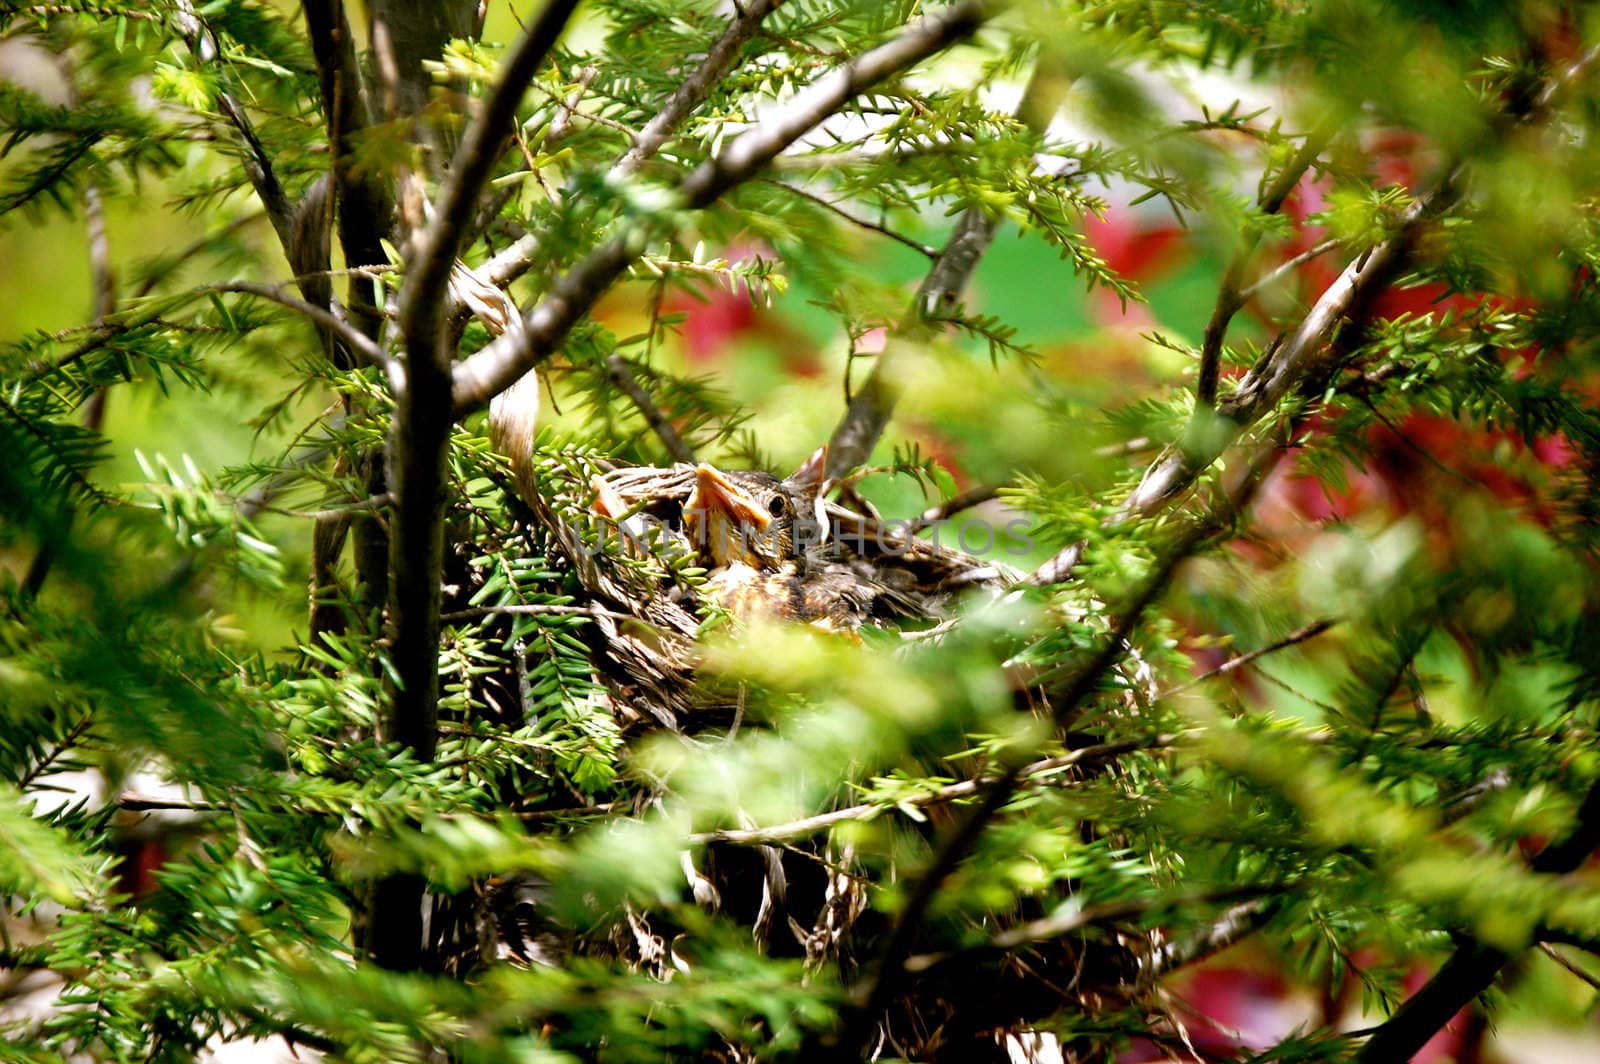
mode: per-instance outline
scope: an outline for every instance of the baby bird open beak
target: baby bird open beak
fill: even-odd
[[[591,511],[616,523],[621,535],[622,549],[633,557],[643,557],[647,552],[645,546],[648,529],[644,516],[638,513],[629,514],[630,506],[601,476],[595,474],[590,483],[596,495],[591,507]]]
[[[685,505],[684,515],[686,528],[694,545],[705,548],[714,566],[722,566],[737,562],[760,566],[762,558],[754,549],[755,539],[767,530],[773,517],[761,502],[714,467],[701,462],[697,467],[695,486]]]

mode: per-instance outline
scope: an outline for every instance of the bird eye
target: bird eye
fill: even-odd
[[[780,517],[785,515],[788,510],[788,501],[786,497],[780,494],[772,497],[769,501],[768,505],[769,513],[774,517]]]

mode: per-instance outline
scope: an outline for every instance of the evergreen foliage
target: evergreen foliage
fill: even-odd
[[[215,1039],[276,1036],[339,1060],[997,1059],[1044,1035],[1081,1062],[1189,1037],[1169,992],[1188,967],[1246,937],[1306,986],[1357,985],[1376,1027],[1305,1029],[1236,1059],[1401,1061],[1468,1005],[1497,1017],[1496,973],[1541,944],[1600,954],[1600,884],[1581,868],[1600,839],[1600,524],[1600,289],[1600,23],[1585,4],[1268,3],[602,0],[522,4],[480,36],[474,0],[423,4],[112,2],[5,5],[0,34],[58,65],[67,102],[0,81],[0,226],[82,219],[98,266],[87,324],[0,345],[0,890],[7,898],[3,966],[52,980],[60,995],[42,1015],[4,1006],[16,1060],[187,1060]],[[594,482],[689,456],[744,469],[809,452],[802,421],[755,418],[724,381],[670,357],[697,299],[825,319],[834,348],[813,408],[838,420],[829,471],[844,513],[947,520],[997,495],[1032,547],[915,616],[875,620],[855,636],[731,618],[643,496],[628,514],[596,514]],[[1061,259],[1036,299],[1085,288],[1125,309],[1149,294],[1085,234],[1098,218],[1139,205],[1164,211],[1220,260],[1208,327],[1148,336],[1130,379],[1114,355],[1067,364],[967,293],[990,240],[1042,239]],[[99,410],[124,390],[155,388],[177,409],[206,392],[236,403],[269,457],[219,467],[200,456],[140,454],[141,481],[114,483]],[[891,418],[900,400],[945,417],[999,486],[962,501],[943,459]],[[156,250],[107,241],[105,207],[180,214],[199,238]],[[508,454],[489,400],[527,373],[541,382],[538,436]],[[241,600],[298,610],[294,646],[262,645],[230,615]],[[920,288],[873,265],[884,246],[918,261]],[[1184,97],[1224,78],[1271,104]],[[1443,966],[1409,1003],[1403,982],[1418,957]],[[642,549],[617,528],[656,527]]]

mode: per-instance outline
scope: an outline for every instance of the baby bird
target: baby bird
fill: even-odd
[[[654,553],[659,556],[686,557],[692,553],[688,540],[681,530],[672,527],[660,518],[630,504],[601,476],[595,475],[589,483],[596,495],[590,506],[590,511],[614,523],[623,553],[636,558],[644,558]]]
[[[793,474],[782,480],[761,471],[723,471],[702,462],[696,469],[694,487],[684,507],[684,526],[692,548],[700,551],[713,570],[707,580],[708,593],[736,617],[746,621],[757,617],[813,623],[821,627],[851,629],[859,625],[860,613],[821,559],[829,528],[820,493],[826,461],[826,447],[820,448]]]

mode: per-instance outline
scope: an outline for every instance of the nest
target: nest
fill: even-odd
[[[697,559],[680,545],[684,506],[695,486],[695,467],[685,464],[663,467],[629,466],[590,473],[582,464],[549,466],[522,493],[536,520],[551,534],[582,587],[593,617],[596,671],[610,692],[617,720],[627,730],[653,726],[692,732],[724,719],[734,708],[725,693],[697,679],[695,642],[715,607],[705,593]],[[866,624],[925,629],[948,619],[956,596],[977,591],[999,594],[1019,577],[1014,570],[916,536],[908,527],[828,501],[822,510],[827,520],[821,550],[830,571],[860,585]],[[626,505],[628,519],[622,523],[593,513],[593,504],[602,483]]]
[[[549,569],[563,571],[573,604],[590,618],[580,631],[607,709],[625,734],[665,729],[688,736],[727,727],[737,714],[736,693],[697,673],[697,642],[708,621],[718,615],[699,558],[681,544],[685,505],[696,485],[696,466],[618,467],[596,457],[543,452],[538,463],[516,466],[518,493],[530,510],[531,536],[551,555]],[[974,991],[966,966],[931,971],[912,981],[883,1016],[874,1055],[895,1053],[913,1059],[1079,1059],[1071,1047],[1030,1032],[1030,1021],[1058,1010],[1065,998],[1090,1014],[1124,1007],[1138,961],[1153,948],[1145,934],[1114,942],[1066,940],[983,966],[983,992]],[[858,876],[853,856],[825,836],[783,847],[712,842],[694,859],[684,852],[685,898],[747,928],[765,954],[802,959],[811,968],[835,964],[847,978],[885,932],[881,916],[867,906],[867,885]],[[846,573],[870,591],[863,625],[914,631],[929,639],[956,623],[956,601],[963,596],[1002,596],[1021,580],[1021,574],[989,560],[922,538],[904,524],[884,521],[866,507],[827,502],[822,556],[833,571]],[[517,964],[562,964],[574,953],[606,957],[665,979],[681,964],[673,945],[684,932],[669,913],[626,909],[607,925],[580,935],[551,923],[542,902],[545,885],[524,875],[484,884],[471,896],[457,897],[455,914],[438,911],[433,927],[453,930],[466,969],[494,957]],[[1148,669],[1135,655],[1123,667],[1132,713],[1140,691],[1149,685]],[[603,490],[621,501],[622,514],[597,514],[594,502]],[[641,793],[611,812],[643,812],[655,796]],[[746,1059],[731,1045],[707,1059]],[[1024,1047],[1018,1038],[1044,1039],[1050,1046]],[[1018,709],[1028,710],[1030,693],[1022,691]],[[1048,973],[1072,973],[1065,986]]]

